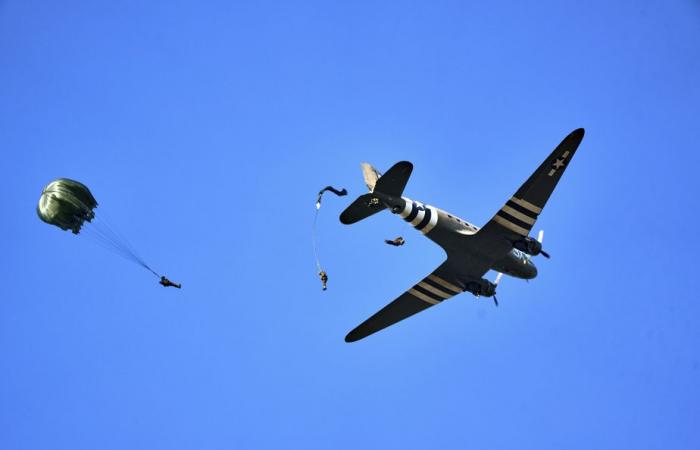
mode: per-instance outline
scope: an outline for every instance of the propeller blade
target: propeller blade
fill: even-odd
[[[494,285],[498,285],[503,275],[503,273],[498,272],[498,274],[494,281]]]
[[[541,245],[543,241],[544,229],[540,230],[538,234],[537,240]],[[539,252],[545,257],[549,259],[550,257],[550,256],[546,251],[542,250]]]
[[[498,273],[493,283],[495,287],[496,286],[498,285],[503,275],[503,273],[499,272]],[[493,299],[496,306],[498,307],[498,301],[494,291]]]

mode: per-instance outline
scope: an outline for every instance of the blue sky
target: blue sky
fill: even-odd
[[[0,449],[167,449],[294,448],[687,449],[700,447],[700,337],[695,276],[699,248],[695,234],[700,103],[700,8],[698,1],[386,2],[41,2],[0,1],[0,137],[6,190],[0,228],[3,238],[0,279]],[[343,343],[344,334],[442,263],[441,250],[397,218],[385,213],[347,228],[336,217],[353,197],[364,192],[359,163],[367,160],[383,171],[401,159],[416,165],[405,195],[438,206],[478,225],[485,223],[567,133],[579,126],[588,130],[581,147],[539,220],[552,260],[537,259],[540,276],[530,283],[505,278],[499,287],[500,308],[465,294],[356,344]],[[182,291],[161,288],[151,274],[87,241],[41,223],[33,212],[42,187],[57,176],[86,182],[119,229],[155,269],[184,284]],[[348,188],[350,197],[326,197],[319,219],[320,257],[330,276],[329,291],[321,293],[309,240],[316,191],[327,184]],[[382,240],[401,235],[408,241],[403,248],[387,247]]]

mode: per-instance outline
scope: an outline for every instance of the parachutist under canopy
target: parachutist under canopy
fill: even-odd
[[[46,223],[57,227],[65,231],[70,230],[73,234],[83,236],[127,259],[141,266],[155,275],[160,276],[140,257],[123,237],[108,222],[104,214],[96,215],[97,201],[87,186],[75,180],[60,178],[52,181],[43,188],[37,207],[37,213],[40,219]]]
[[[385,240],[385,243],[394,246],[400,246],[404,245],[405,241],[403,237],[399,236],[393,240]]]
[[[321,271],[320,273],[319,271],[319,276],[322,282],[322,289],[325,291],[327,289],[327,285],[328,277],[325,271]]]
[[[317,270],[319,271],[318,274],[322,282],[322,288],[325,292],[327,288],[327,283],[328,277],[325,271],[323,271],[318,255],[316,237],[316,227],[323,194],[327,191],[331,191],[338,196],[343,196],[347,195],[347,190],[345,189],[338,190],[332,186],[328,186],[319,191],[316,204],[316,208],[312,230],[312,241]]]
[[[164,276],[161,276],[160,279],[159,284],[160,284],[165,287],[167,287],[171,286],[179,289],[181,288],[181,284],[174,283]]]

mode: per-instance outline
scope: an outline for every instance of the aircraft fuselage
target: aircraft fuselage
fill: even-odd
[[[467,253],[467,257],[479,258],[483,259],[484,255],[479,254],[463,245],[464,236],[471,236],[476,234],[479,228],[472,224],[458,217],[438,208],[404,197],[396,198],[375,192],[375,196],[390,209],[393,214],[397,214],[428,238],[440,246],[448,253]],[[520,279],[534,279],[537,275],[537,268],[527,254],[517,249],[513,248],[505,257],[491,264],[491,269]]]

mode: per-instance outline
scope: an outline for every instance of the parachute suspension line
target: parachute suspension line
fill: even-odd
[[[99,240],[107,245],[111,246],[114,250],[133,262],[138,263],[138,262],[132,253],[112,234],[107,231],[103,224],[96,221],[94,221],[88,225],[83,227],[83,230],[88,232]]]
[[[111,253],[132,262],[137,263],[130,254],[126,253],[115,245],[114,243],[101,234],[96,231],[94,227],[90,226],[84,226],[81,231],[80,235],[89,240],[98,246]]]
[[[142,259],[135,250],[133,246],[127,238],[123,234],[119,233],[118,229],[110,224],[114,222],[109,214],[102,207],[99,212],[99,217],[101,217],[104,224],[115,237],[132,253],[141,260]]]
[[[322,268],[318,255],[317,244],[317,223],[318,215],[320,207],[320,202],[317,202],[312,229],[312,243],[315,261],[317,268],[317,273],[322,273]]]
[[[160,275],[151,268],[138,254],[124,236],[117,232],[115,228],[109,222],[107,214],[105,214],[104,209],[100,208],[100,212],[96,216],[91,222],[86,222],[81,230],[81,234],[83,233],[101,246],[122,257],[136,264],[141,266],[152,273],[160,279]]]
[[[95,232],[96,235],[107,241],[109,245],[113,246],[117,251],[127,259],[144,268],[152,273],[160,279],[160,275],[156,272],[135,252],[131,246],[127,245],[124,239],[120,237],[108,223],[108,222],[103,219],[98,218],[98,222],[91,227]]]
[[[103,247],[108,248],[114,253],[118,254],[127,259],[134,261],[133,257],[123,248],[115,238],[107,233],[97,225],[93,218],[93,222],[85,223],[83,226],[79,235],[83,235],[87,238],[99,244]]]
[[[80,234],[93,241],[102,247],[107,249],[116,254],[134,263],[139,264],[133,255],[117,242],[115,242],[114,238],[93,224],[91,224],[83,227]]]
[[[119,244],[123,249],[126,252],[132,257],[134,262],[140,265],[152,273],[160,279],[160,275],[150,267],[140,255],[139,255],[126,237],[117,231],[116,227],[110,225],[111,220],[109,215],[103,209],[99,212],[98,219],[101,218],[101,223],[105,226],[107,233],[111,235],[113,240]]]
[[[109,236],[112,235],[111,239],[116,242],[122,252],[128,255],[131,260],[152,273],[160,279],[160,275],[151,268],[140,256],[133,248],[128,241],[115,231],[114,228],[109,225],[109,221],[103,220],[102,224],[105,225],[107,233],[104,233]]]

